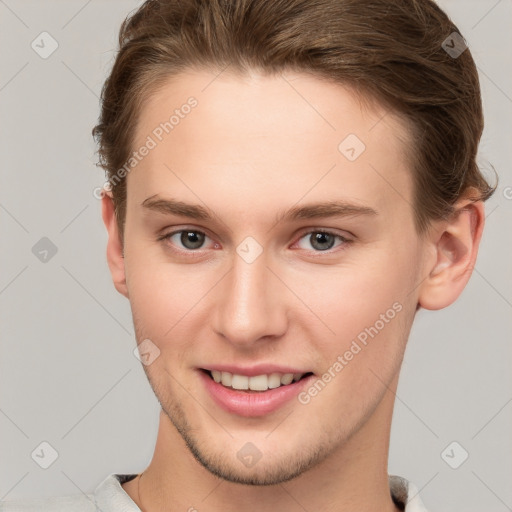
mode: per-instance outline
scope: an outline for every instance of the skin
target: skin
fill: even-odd
[[[122,486],[143,511],[250,511],[257,502],[258,510],[397,511],[389,495],[387,467],[390,426],[400,367],[417,306],[436,310],[451,304],[464,289],[474,265],[484,222],[483,204],[460,199],[455,217],[436,222],[423,237],[416,232],[412,206],[413,181],[406,155],[407,129],[400,119],[378,105],[364,107],[351,90],[304,73],[270,77],[255,73],[241,77],[226,73],[192,70],[175,77],[149,98],[142,111],[133,147],[140,147],[155,128],[192,95],[199,103],[128,175],[124,256],[110,194],[102,198],[102,215],[108,234],[107,257],[115,288],[130,300],[138,344],[148,338],[161,350],[158,358],[144,369],[162,408],[154,456],[144,475]],[[196,370],[215,364],[282,363],[322,376],[365,328],[371,326],[397,302],[402,309],[307,405],[293,399],[269,415],[249,419],[223,410],[212,401]],[[331,199],[374,209],[377,214],[276,221],[277,213],[293,207]],[[154,195],[204,206],[216,214],[212,222],[145,210],[140,203]],[[349,161],[337,148],[346,135],[355,133],[367,148],[355,161]],[[249,235],[259,242],[264,251],[250,264],[237,254],[236,248]],[[157,237],[183,229],[206,233],[202,246],[183,245],[179,234],[160,242]],[[263,454],[260,460],[249,469],[237,457],[237,452],[249,441]],[[335,235],[315,244],[315,233],[321,228]]]

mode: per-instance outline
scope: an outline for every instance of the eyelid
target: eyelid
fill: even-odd
[[[299,239],[303,237],[304,235],[314,233],[325,233],[340,237],[347,241],[353,239],[354,235],[346,231],[340,232],[340,230],[334,228],[320,227],[308,227],[303,230],[299,231]]]

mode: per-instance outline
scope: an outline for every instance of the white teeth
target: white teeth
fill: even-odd
[[[222,372],[221,375],[221,379],[222,385],[230,387],[232,383],[232,374],[228,372]]]
[[[281,384],[286,385],[290,384],[293,380],[293,377],[294,375],[290,373],[286,374],[284,374],[281,378]]]
[[[274,373],[272,373],[268,378],[268,386],[271,390],[275,388],[280,387],[281,383],[281,378],[280,374]]]
[[[266,391],[268,388],[268,379],[267,375],[261,375],[257,376],[253,376],[248,379],[248,386],[251,390],[260,391]]]
[[[242,390],[265,391],[269,389],[274,389],[284,385],[288,385],[295,381],[300,380],[304,374],[302,373],[288,373],[286,374],[274,373],[267,375],[264,374],[250,377],[223,371],[211,370],[211,374],[214,381],[221,384],[226,387],[230,387],[234,389]]]
[[[249,389],[249,377],[235,374],[232,377],[231,385],[234,389],[245,390]]]

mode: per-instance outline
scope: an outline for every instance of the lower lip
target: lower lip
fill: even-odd
[[[247,392],[225,387],[221,384],[214,381],[206,372],[199,370],[200,376],[213,400],[222,408],[228,412],[236,414],[240,416],[249,417],[263,416],[276,410],[287,402],[296,397],[299,393],[310,381],[315,375],[310,375],[300,380],[287,385],[265,391]]]

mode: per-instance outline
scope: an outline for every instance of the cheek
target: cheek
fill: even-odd
[[[404,352],[413,314],[410,305],[397,301],[393,301],[394,294],[382,288],[369,295],[363,307],[357,307],[349,300],[337,306],[338,318],[335,328],[336,335],[312,337],[316,346],[316,351],[321,354],[321,362],[316,371],[320,373],[316,388],[307,390],[303,400],[316,400],[317,407],[323,407],[324,404],[335,403],[336,407],[332,409],[333,422],[349,425],[357,421],[375,407],[399,370]]]
[[[205,266],[202,271],[194,265],[181,265],[171,264],[160,255],[151,258],[140,248],[127,252],[125,266],[131,307],[138,340],[149,338],[158,346],[162,353],[171,351],[178,356],[186,350],[190,350],[195,344],[193,333],[197,333],[197,315],[204,315],[205,297],[218,279],[217,274],[211,276]]]
[[[405,302],[412,300],[409,293],[413,288],[413,280],[394,264],[390,264],[389,268],[352,267],[344,269],[336,273],[332,273],[324,286],[320,286],[316,280],[304,280],[301,289],[298,293],[305,297],[308,305],[318,316],[330,330],[333,336],[344,339],[356,336],[359,331],[379,320],[381,314],[385,314],[389,310],[389,316],[393,316],[398,306],[393,309],[393,305],[397,303],[403,306]]]
[[[319,286],[318,281],[311,279],[302,282],[300,293],[307,298],[307,304],[322,321],[316,320],[307,328],[303,319],[295,318],[298,323],[310,330],[310,338],[321,356],[324,368],[329,369],[338,361],[335,369],[331,369],[331,373],[350,375],[351,380],[366,386],[365,379],[375,380],[375,376],[367,374],[370,367],[390,375],[401,360],[416,305],[413,291],[415,287],[414,260],[409,252],[390,248],[377,251],[363,261],[359,259],[335,272],[331,271],[327,277],[325,286]]]

